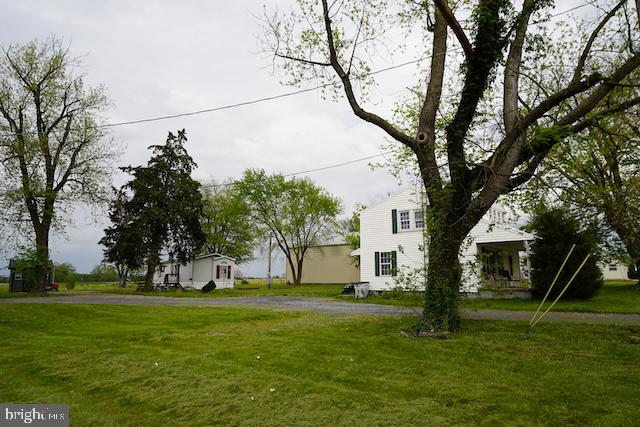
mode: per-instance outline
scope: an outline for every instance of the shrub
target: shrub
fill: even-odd
[[[72,290],[75,288],[76,282],[76,277],[75,273],[71,273],[66,277],[65,286],[67,290]]]
[[[544,208],[537,212],[527,228],[540,238],[532,245],[531,264],[531,273],[532,293],[535,298],[543,298],[571,247],[575,242],[576,246],[571,255],[550,294],[550,298],[555,298],[568,282],[583,261],[587,254],[593,254],[581,270],[565,293],[562,299],[590,299],[602,285],[603,279],[595,254],[598,249],[598,240],[595,231],[591,228],[583,228],[577,219],[563,209],[555,209],[549,210]]]

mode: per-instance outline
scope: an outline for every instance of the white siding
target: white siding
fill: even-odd
[[[604,280],[628,280],[628,266],[617,261],[612,261],[600,265]],[[611,264],[611,266],[615,265],[616,270],[612,271],[609,267]]]
[[[179,273],[179,281],[181,286],[188,288],[200,289],[210,281],[213,280],[216,284],[216,288],[231,288],[234,286],[235,270],[236,266],[232,259],[216,255],[212,255],[194,259],[180,266]],[[154,283],[159,284],[163,283],[165,274],[170,273],[176,264],[166,262],[162,264],[165,266],[164,272],[157,270],[154,276]],[[218,265],[230,266],[231,270],[230,278],[224,277],[216,278],[217,268]]]
[[[369,282],[371,290],[382,290],[395,286],[394,278],[390,276],[375,276],[375,252],[384,252],[397,251],[397,265],[399,270],[405,268],[416,268],[422,266],[424,253],[418,249],[423,245],[423,235],[422,230],[415,230],[415,210],[420,208],[419,194],[409,189],[393,195],[382,202],[362,212],[360,217],[361,225],[361,238],[360,261],[361,281]],[[410,210],[411,230],[400,230],[400,222],[399,213],[403,210]],[[392,234],[392,209],[398,209],[398,234]],[[404,251],[398,250],[400,245]]]
[[[420,195],[415,189],[406,189],[365,210],[361,214],[360,281],[369,282],[371,290],[380,290],[389,289],[397,284],[392,276],[375,276],[375,252],[397,251],[397,262],[398,270],[412,270],[424,266],[424,253],[419,249],[424,245],[423,230],[415,228],[415,212],[421,209]],[[481,267],[477,262],[477,244],[493,242],[521,242],[534,239],[533,235],[521,231],[502,223],[504,208],[497,204],[471,231],[461,250],[460,261],[463,268],[463,291],[476,291],[481,279]],[[411,217],[411,230],[400,230],[400,212],[404,210],[409,210]],[[398,215],[397,220],[398,228],[396,235],[392,231],[392,209],[397,209]],[[498,219],[498,222],[490,221],[489,216]],[[519,276],[519,264],[516,268]]]

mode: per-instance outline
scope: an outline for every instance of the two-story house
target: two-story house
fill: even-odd
[[[360,256],[360,281],[369,282],[371,290],[377,291],[389,289],[397,286],[396,278],[403,273],[423,269],[426,259],[424,248],[427,244],[424,229],[425,225],[424,212],[425,197],[418,191],[410,188],[394,194],[381,202],[362,211],[360,215],[360,248],[353,252],[352,256]],[[460,260],[463,267],[463,291],[474,292],[482,286],[497,287],[526,288],[521,270],[520,256],[528,252],[530,243],[534,242],[535,236],[512,227],[507,222],[507,211],[496,203],[472,230],[461,251]]]

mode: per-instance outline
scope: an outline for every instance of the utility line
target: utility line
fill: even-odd
[[[289,177],[308,173],[325,170],[331,169],[355,163],[383,156],[388,154],[392,154],[394,152],[392,150],[384,152],[374,155],[368,156],[351,160],[340,163],[325,166],[317,168],[284,174],[281,176],[285,177]],[[221,184],[203,184],[203,187],[218,187],[231,186],[239,181],[235,180],[230,182]]]
[[[108,123],[97,126],[99,128],[110,128],[136,124],[152,122],[197,115],[236,108],[260,103],[293,96],[340,84],[338,81],[334,81],[312,87],[285,93],[232,104],[187,112],[127,121],[112,123]],[[425,56],[412,60],[363,74],[357,77],[365,77],[385,72],[420,62],[433,56]],[[556,17],[596,3],[596,0],[589,2],[552,15],[550,17]],[[449,50],[440,54],[445,54],[461,50],[460,46]],[[14,132],[6,132],[4,136],[13,136]]]
[[[205,109],[182,113],[135,120],[101,125],[102,128],[123,126],[127,125],[158,121],[207,113],[235,108],[274,100],[293,96],[340,84],[341,83],[336,81],[311,87],[281,94],[222,106]],[[365,77],[385,72],[416,63],[428,58],[427,56],[416,59],[391,66],[363,74],[358,77]],[[451,51],[460,49],[451,49]]]

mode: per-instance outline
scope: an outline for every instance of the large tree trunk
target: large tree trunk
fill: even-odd
[[[125,265],[117,267],[119,275],[119,287],[121,288],[125,288],[128,275],[128,267]]]
[[[152,261],[152,257],[150,257],[147,263],[147,269],[145,277],[144,291],[152,291],[153,289],[153,279],[154,273],[158,265],[158,263],[153,260]]]
[[[298,261],[297,259],[297,273],[295,276],[295,283],[296,285],[300,285],[301,283],[302,272],[303,266],[303,260],[301,257]]]
[[[458,295],[461,284],[462,271],[458,256],[461,245],[461,240],[452,238],[445,228],[434,224],[434,228],[430,230],[430,236],[428,248],[428,261],[425,308],[423,314],[423,327],[437,333],[457,330],[460,320],[458,309]]]
[[[45,224],[41,224],[35,228],[36,246],[36,250],[33,268],[34,270],[34,280],[31,288],[31,292],[36,293],[46,292],[46,288],[49,282],[49,273],[48,269],[49,263],[49,226]]]
[[[147,263],[147,269],[145,278],[144,291],[153,291],[153,278],[155,271],[159,264],[160,250],[161,244],[152,244],[150,249],[148,258]]]

